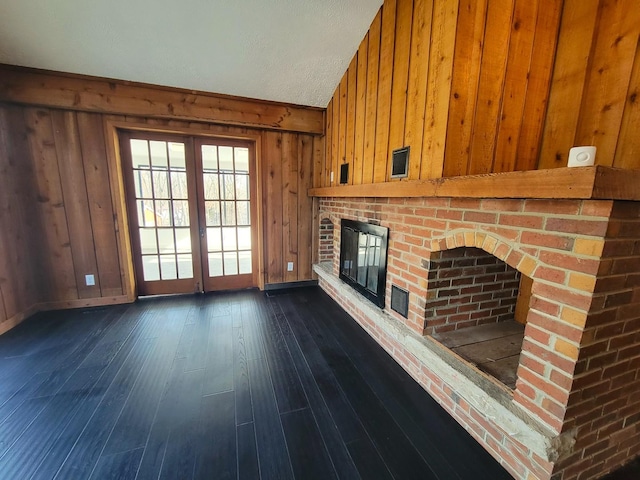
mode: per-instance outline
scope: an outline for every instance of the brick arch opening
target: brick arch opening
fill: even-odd
[[[525,332],[525,326],[531,292],[532,279],[516,268],[524,259],[526,265],[526,255],[506,245],[497,239],[484,235],[479,239],[473,233],[450,236],[437,244],[447,247],[432,252],[428,264],[427,295],[425,303],[425,333],[480,370],[492,376],[510,389],[515,390],[518,377],[517,373]]]

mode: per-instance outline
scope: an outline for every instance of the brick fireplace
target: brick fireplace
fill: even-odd
[[[481,198],[461,194],[402,197],[340,197],[319,195],[319,213],[323,250],[315,267],[321,287],[349,312],[441,405],[517,479],[594,479],[633,459],[640,451],[640,202],[619,199],[620,193],[599,194],[593,184],[587,194],[570,191],[565,199],[523,194],[521,198]],[[483,278],[502,285],[504,291],[516,291],[519,278],[526,275],[533,282],[514,388],[508,388],[440,344],[432,334],[486,321],[497,322],[512,314],[515,295],[480,299],[471,307],[458,299],[478,295],[478,281],[460,280],[457,285],[443,281],[441,267],[453,268],[448,260],[463,253],[474,261],[471,278]],[[386,308],[382,311],[338,280],[340,219],[366,221],[374,220],[389,229],[386,295]],[[392,284],[409,292],[409,309],[407,318],[388,308]],[[326,244],[333,241],[333,252],[327,252]],[[487,275],[493,265],[503,269]],[[449,271],[449,278],[465,278]]]

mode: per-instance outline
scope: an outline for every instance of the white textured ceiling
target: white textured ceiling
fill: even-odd
[[[376,0],[0,0],[0,62],[38,68],[293,103],[325,107],[382,2]]]

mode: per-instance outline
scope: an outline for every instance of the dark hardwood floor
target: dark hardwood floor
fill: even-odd
[[[0,478],[5,479],[294,479],[509,479],[509,475],[459,426],[455,423],[372,339],[317,287],[269,295],[255,291],[139,300],[133,305],[40,314],[0,337]]]

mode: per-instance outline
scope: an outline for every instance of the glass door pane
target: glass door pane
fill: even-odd
[[[138,224],[144,281],[171,280],[193,278],[193,268],[185,264],[192,264],[192,253],[190,227],[185,156],[185,143],[140,139],[131,139],[130,143],[133,161],[132,173],[136,187],[135,196],[138,207]]]
[[[251,205],[252,197],[250,171],[250,151],[249,146],[221,140],[220,143],[209,142],[201,144],[199,151],[202,169],[200,178],[202,186],[203,204],[201,208],[201,222],[204,222],[203,253],[205,278],[213,279],[208,283],[219,285],[223,282],[239,288],[244,280],[239,277],[247,277],[251,281],[253,270],[253,233],[251,221]]]
[[[193,252],[194,229],[197,233],[197,209],[189,202],[195,200],[195,195],[190,195],[190,191],[195,192],[195,177],[192,142],[188,144],[189,140],[142,133],[123,134],[123,148],[125,163],[129,163],[127,183],[133,247],[137,269],[138,289],[141,294],[170,293],[183,293],[201,289],[201,275],[194,265],[199,263],[199,252]],[[187,156],[192,159],[188,163]]]

